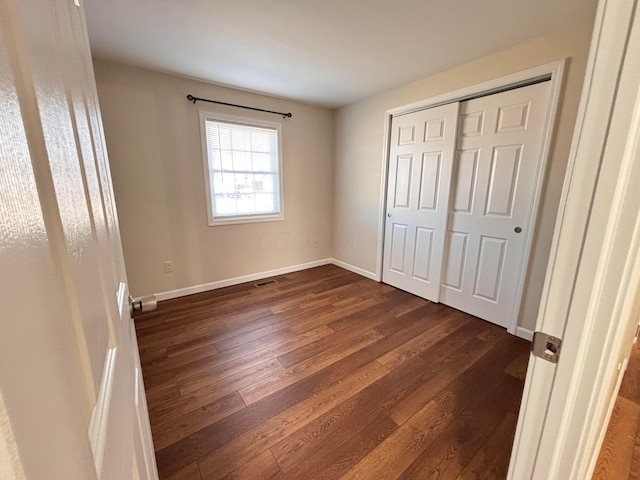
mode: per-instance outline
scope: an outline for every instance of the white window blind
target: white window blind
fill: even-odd
[[[202,115],[205,156],[205,168],[208,182],[209,224],[232,223],[240,223],[250,221],[278,220],[282,218],[279,142],[279,124],[251,123],[251,121],[230,120],[227,116],[223,119],[206,115]]]

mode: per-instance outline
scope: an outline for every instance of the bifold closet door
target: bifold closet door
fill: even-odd
[[[454,181],[447,234],[441,302],[506,328],[516,316],[527,264],[525,248],[534,209],[536,183],[541,162],[541,148],[549,100],[550,82],[536,84],[463,102],[460,106],[460,123],[454,173]]]
[[[384,249],[383,282],[435,302],[439,301],[445,238],[447,230],[448,203],[450,195],[459,103],[446,105],[392,118]]]

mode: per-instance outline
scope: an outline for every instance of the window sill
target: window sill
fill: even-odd
[[[279,221],[284,221],[284,214],[279,214],[277,215],[254,215],[248,216],[226,217],[219,217],[216,219],[209,219],[208,226],[212,227],[217,226],[242,224],[259,223]]]

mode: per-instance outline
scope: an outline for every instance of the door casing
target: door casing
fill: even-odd
[[[393,117],[403,115],[454,102],[459,102],[508,90],[546,80],[550,81],[549,107],[543,133],[540,165],[537,173],[534,191],[534,205],[529,223],[524,227],[529,234],[525,242],[524,259],[530,258],[534,226],[538,215],[541,192],[558,111],[563,78],[566,70],[567,58],[545,64],[492,80],[394,108],[386,111],[384,121],[384,138],[380,195],[378,232],[382,232],[377,241],[376,280],[381,281],[382,276],[388,176],[390,153],[391,123]],[[515,334],[531,340],[532,332],[517,328],[518,317],[514,316],[507,329],[509,333]],[[527,271],[518,280],[518,292],[515,311],[519,311]]]

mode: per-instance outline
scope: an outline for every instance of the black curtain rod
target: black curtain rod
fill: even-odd
[[[195,104],[197,101],[201,101],[218,104],[234,107],[246,109],[268,113],[280,115],[284,118],[291,118],[293,113],[286,113],[268,110],[251,107],[235,104],[218,101],[201,98],[195,97],[190,94],[186,98]]]

